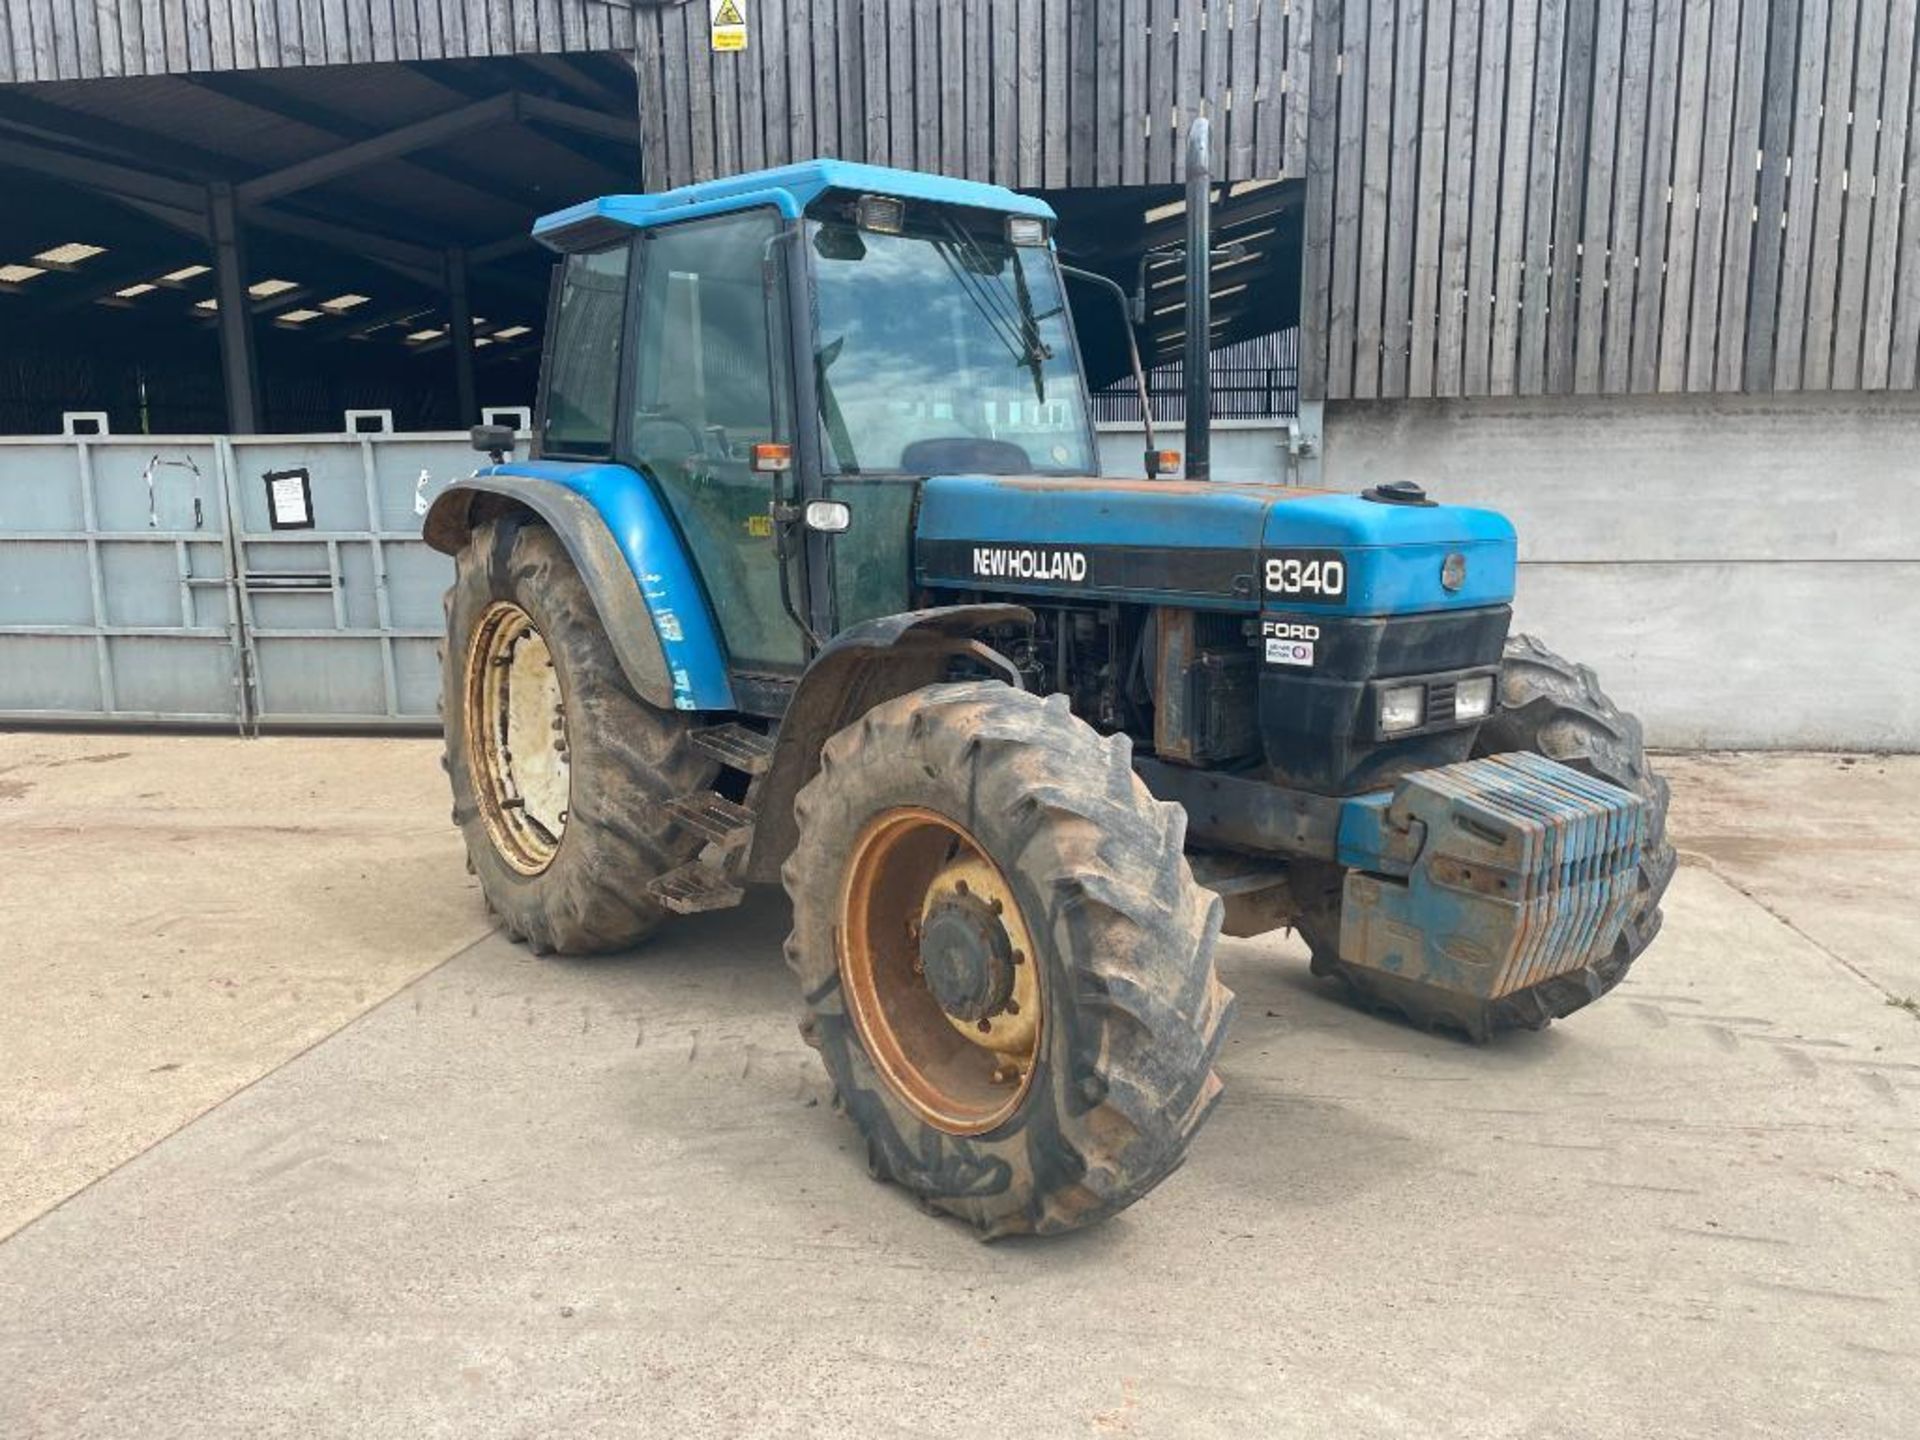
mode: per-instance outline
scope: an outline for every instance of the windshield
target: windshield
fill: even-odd
[[[1085,394],[1058,274],[1049,248],[1011,246],[1003,238],[979,236],[937,214],[902,235],[860,231],[848,220],[814,220],[807,225],[816,276],[816,371],[829,466],[841,472],[1096,474]]]

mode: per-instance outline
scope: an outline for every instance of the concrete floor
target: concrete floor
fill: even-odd
[[[1228,1095],[1180,1174],[1114,1223],[1059,1241],[985,1246],[864,1176],[850,1126],[833,1118],[778,950],[786,909],[778,894],[681,925],[633,958],[541,962],[489,932],[450,829],[431,742],[0,735],[0,809],[10,863],[0,884],[0,1234],[0,1436],[528,1435],[1084,1435],[1911,1436],[1920,1407],[1920,841],[1920,758],[1716,757],[1668,761],[1685,855],[1663,938],[1616,997],[1552,1031],[1477,1049],[1354,1013],[1310,982],[1290,940],[1227,943],[1222,966],[1242,1005],[1222,1063]]]

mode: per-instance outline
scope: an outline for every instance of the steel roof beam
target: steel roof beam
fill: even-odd
[[[440,143],[477,130],[512,121],[516,118],[515,98],[510,92],[449,111],[245,181],[235,188],[241,204],[253,206]]]

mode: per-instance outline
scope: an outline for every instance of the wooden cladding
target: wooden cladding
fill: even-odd
[[[172,74],[300,66],[582,51],[631,50],[635,13],[626,0],[311,0],[0,0],[0,82]]]
[[[1914,0],[1321,0],[1328,13],[1314,91],[1303,388],[1332,398],[1914,387],[1920,352],[1920,116]]]
[[[1175,183],[1181,179],[1183,126],[1204,106],[1215,122],[1216,173],[1230,180],[1304,174],[1311,0],[812,0],[752,0],[748,51],[713,54],[703,5],[638,12],[636,24],[648,174],[667,186],[822,154],[1032,188]]]

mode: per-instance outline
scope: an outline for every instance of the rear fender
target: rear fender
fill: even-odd
[[[780,867],[798,839],[792,804],[799,791],[818,770],[821,749],[828,738],[880,703],[944,679],[954,658],[963,656],[977,661],[1018,688],[1023,684],[1018,671],[1006,658],[978,638],[991,627],[1007,624],[1032,625],[1032,611],[1012,604],[969,604],[901,613],[864,622],[841,633],[818,654],[801,679],[780,724],[771,763],[755,799],[758,822],[743,878],[758,881],[778,881]]]
[[[527,461],[492,467],[453,483],[435,499],[423,523],[423,537],[432,548],[453,556],[463,548],[475,527],[512,506],[523,506],[556,532],[584,579],[626,677],[639,697],[660,708],[725,711],[735,708],[723,649],[708,603],[675,529],[652,486],[637,472],[620,465]]]

